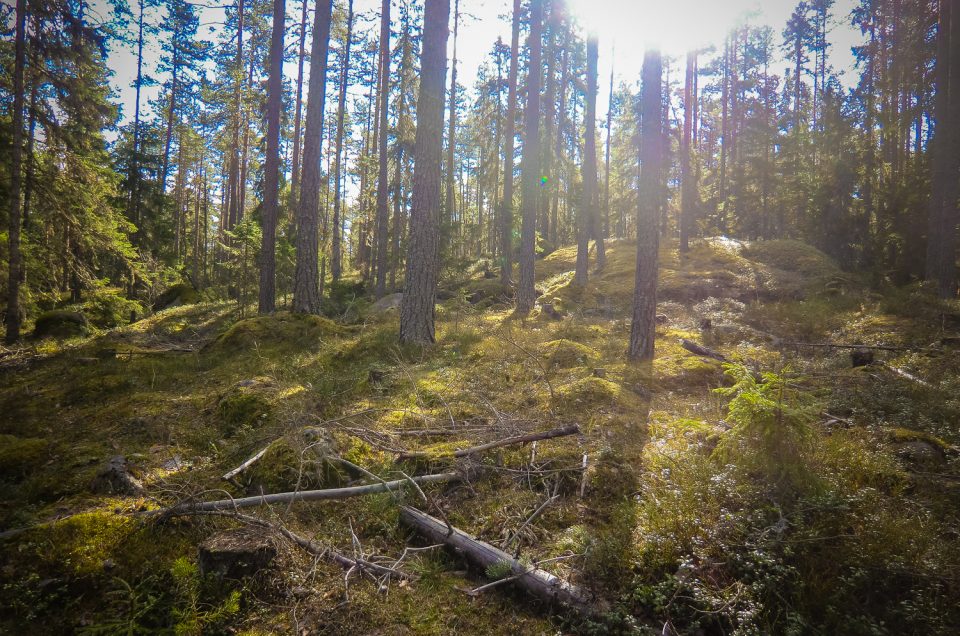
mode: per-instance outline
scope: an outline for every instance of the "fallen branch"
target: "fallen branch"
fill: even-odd
[[[219,500],[207,502],[188,502],[168,508],[146,512],[144,516],[167,516],[195,512],[238,509],[246,507],[300,501],[336,500],[365,495],[398,490],[404,485],[412,481],[420,484],[441,483],[459,480],[461,475],[451,472],[371,484],[341,488],[288,492]]]
[[[515,577],[515,584],[537,598],[548,603],[556,602],[575,611],[580,614],[588,616],[596,614],[598,609],[591,601],[586,592],[542,569],[525,565],[507,553],[485,542],[474,539],[456,527],[448,534],[448,529],[443,522],[415,508],[403,506],[400,512],[400,520],[432,542],[445,544],[463,555],[471,562],[485,571],[489,568],[505,564],[510,566],[510,576]]]
[[[179,514],[190,515],[210,515],[236,519],[245,523],[270,529],[282,535],[312,555],[329,560],[346,569],[356,568],[363,571],[410,580],[414,579],[413,575],[407,574],[395,568],[401,562],[398,560],[393,567],[387,567],[359,558],[351,558],[331,548],[300,536],[283,526],[253,516],[231,511],[208,511],[186,510]]]
[[[940,352],[939,349],[927,347],[912,347],[884,345],[850,344],[820,343],[792,342],[780,342],[781,346],[809,347],[818,348],[857,349],[869,349],[887,351],[919,351]]]
[[[233,483],[233,479],[262,458],[272,446],[274,442],[272,442],[264,447],[237,467],[226,473],[222,477],[223,480]]]
[[[450,456],[457,458],[464,457],[491,449],[510,445],[523,444],[535,441],[577,434],[581,431],[577,424],[542,432],[510,437],[465,449],[454,451]],[[399,454],[398,459],[425,458],[434,457],[434,454],[424,451],[406,451]]]
[[[726,356],[712,349],[708,348],[686,339],[681,339],[681,344],[684,349],[696,355],[713,359],[723,362],[727,361]]]
[[[932,385],[928,382],[904,370],[884,362],[880,365],[886,369],[903,378],[925,387],[931,387]]]

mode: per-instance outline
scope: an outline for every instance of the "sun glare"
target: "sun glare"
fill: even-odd
[[[588,30],[596,31],[602,40],[614,43],[619,51],[626,52],[655,47],[670,55],[679,55],[689,50],[704,47],[721,41],[726,31],[747,11],[758,7],[756,0],[737,0],[726,2],[711,0],[569,0],[570,9],[574,17]]]

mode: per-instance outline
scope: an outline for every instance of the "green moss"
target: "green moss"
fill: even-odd
[[[228,436],[236,434],[245,428],[255,428],[260,427],[268,423],[273,412],[272,404],[259,392],[241,387],[237,387],[221,399],[216,407],[220,419],[222,432]]]
[[[46,440],[37,438],[24,438],[3,434],[0,438],[0,477],[7,478],[19,478],[32,469],[36,469],[38,464],[48,449],[49,444]]]
[[[227,352],[258,351],[263,349],[276,348],[300,350],[304,348],[316,348],[326,340],[343,333],[343,329],[331,320],[314,315],[294,314],[286,312],[279,312],[269,315],[261,316],[239,321],[232,326],[212,344],[211,350]]]
[[[102,573],[105,560],[112,557],[123,547],[128,536],[137,530],[139,522],[130,517],[99,511],[95,511],[72,516],[36,531],[36,536],[31,537],[37,550],[37,555],[42,561],[68,570],[77,575]],[[148,559],[150,554],[144,553],[143,558]]]
[[[81,312],[63,310],[53,310],[42,313],[36,320],[33,334],[33,338],[43,338],[50,337],[61,339],[86,336],[90,331],[87,319]]]
[[[200,295],[194,287],[187,283],[179,283],[168,288],[162,293],[157,298],[153,305],[154,312],[179,306],[195,304],[201,301]]]
[[[952,452],[956,449],[945,441],[927,432],[912,430],[906,428],[898,427],[890,430],[889,433],[891,440],[896,443],[907,443],[917,441],[924,442],[929,444],[943,452]]]
[[[542,349],[546,357],[548,366],[553,367],[568,368],[587,365],[596,361],[599,356],[595,350],[585,345],[566,339],[560,339],[547,342],[543,345]]]
[[[629,393],[613,382],[605,379],[594,377],[586,377],[561,387],[556,392],[557,403],[560,407],[577,411],[585,407],[607,407],[611,408],[629,406],[631,401]]]

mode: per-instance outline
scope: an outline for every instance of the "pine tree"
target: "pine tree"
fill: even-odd
[[[442,149],[446,53],[450,7],[449,0],[426,0],[423,33],[423,45],[419,95],[417,106],[418,123],[416,134],[411,229],[404,288],[400,311],[400,342],[424,345],[435,341],[434,318],[438,267],[440,192],[440,164]]]
[[[656,321],[656,292],[658,265],[659,236],[657,215],[661,190],[660,177],[662,133],[662,65],[660,51],[648,50],[644,57],[642,71],[641,106],[641,164],[640,185],[638,194],[637,261],[628,356],[631,360],[645,362],[653,359]]]
[[[528,314],[533,308],[535,297],[535,260],[537,199],[540,181],[540,149],[539,138],[541,55],[542,0],[530,0],[530,31],[528,40],[529,58],[527,81],[527,97],[524,116],[524,136],[521,169],[521,241],[519,259],[519,282],[517,290],[517,313]]]
[[[318,270],[319,250],[319,206],[321,171],[321,147],[324,125],[324,111],[326,88],[326,72],[332,9],[332,0],[317,0],[312,45],[304,146],[302,188],[297,214],[296,260],[293,296],[293,311],[303,313],[319,313],[321,307],[320,278]]]

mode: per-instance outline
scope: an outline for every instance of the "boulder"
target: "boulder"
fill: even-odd
[[[153,305],[153,311],[159,311],[183,305],[194,304],[199,302],[200,298],[199,294],[193,286],[187,283],[180,283],[170,287],[161,294],[156,300]]]
[[[141,495],[144,490],[140,481],[130,472],[130,468],[126,458],[118,455],[113,457],[104,465],[91,482],[90,489],[93,493],[109,495]]]
[[[384,296],[375,302],[371,307],[371,312],[375,314],[383,313],[393,309],[399,309],[402,300],[403,294],[398,292]]]
[[[33,338],[41,338],[50,337],[61,339],[85,336],[89,334],[89,324],[86,317],[82,313],[64,310],[53,310],[41,314],[36,321],[33,334]]]

